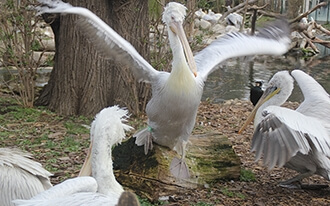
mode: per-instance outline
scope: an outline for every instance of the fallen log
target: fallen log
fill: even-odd
[[[259,10],[258,11],[258,15],[262,15],[275,18],[281,18],[285,17],[285,15],[269,11]]]
[[[315,28],[316,28],[322,32],[326,33],[324,34],[330,35],[330,31],[323,27],[322,25],[318,24],[314,21],[314,24]]]
[[[175,178],[170,174],[169,167],[171,161],[173,157],[179,157],[176,152],[164,147],[154,144],[154,148],[145,156],[144,149],[135,145],[135,138],[131,138],[127,141],[115,147],[113,151],[114,167],[116,178],[122,185],[133,190],[142,197],[146,197],[150,200],[158,200],[159,197],[176,193],[176,191],[201,187],[222,180],[237,180],[240,175],[240,160],[234,151],[229,140],[224,136],[217,134],[209,134],[205,135],[195,135],[190,138],[191,144],[187,145],[186,157],[185,159],[190,171],[191,178],[186,180],[180,180]]]
[[[312,41],[308,36],[306,36],[304,32],[299,33],[301,34],[303,38],[307,40],[308,45],[313,49],[315,53],[319,53],[320,52],[313,42]]]
[[[316,37],[312,40],[310,40],[314,43],[316,43],[321,44],[329,48],[330,48],[330,41],[326,41],[321,39],[317,37]]]

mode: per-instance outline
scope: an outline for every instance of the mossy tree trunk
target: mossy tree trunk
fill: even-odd
[[[239,158],[235,153],[229,140],[224,136],[217,134],[206,134],[204,135],[194,135],[189,139],[190,143],[187,146],[186,156],[185,160],[189,168],[190,172],[191,178],[186,180],[176,179],[170,172],[169,168],[173,157],[179,157],[176,152],[164,147],[154,144],[153,150],[146,155],[144,153],[144,148],[136,146],[134,142],[136,138],[131,138],[127,141],[115,147],[113,151],[114,168],[117,180],[123,185],[133,190],[139,195],[147,198],[153,201],[158,199],[161,196],[165,196],[175,194],[178,190],[187,188],[188,189],[203,187],[207,184],[211,184],[218,181],[229,180],[237,180],[240,175],[241,163]]]
[[[116,104],[127,107],[132,113],[136,114],[144,109],[149,93],[149,89],[143,85],[137,83],[127,68],[121,67],[114,62],[106,59],[99,55],[93,46],[75,24],[78,17],[77,15],[57,15],[55,19],[48,16],[47,20],[52,20],[52,25],[55,35],[56,50],[55,59],[55,64],[49,81],[36,102],[37,105],[46,105],[52,110],[64,115],[81,115],[92,116],[99,112],[102,108]],[[135,1],[123,0],[92,0],[88,1],[72,0],[67,1],[74,6],[86,7],[91,10],[133,45],[141,55],[148,59],[148,39],[149,35],[148,14],[148,1],[140,0]]]

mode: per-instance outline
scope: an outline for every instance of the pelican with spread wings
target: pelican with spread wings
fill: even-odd
[[[330,96],[319,83],[306,73],[300,70],[295,70],[290,73],[297,82],[304,96],[304,100],[295,111],[281,106],[287,99],[290,96],[293,89],[293,80],[288,71],[282,71],[275,74],[270,81],[268,86],[246,122],[240,130],[239,133],[243,131],[248,124],[255,117],[254,125],[255,129],[252,141],[252,151],[256,151],[256,160],[259,160],[263,154],[263,162],[270,170],[276,166],[281,167],[283,166],[295,170],[301,174],[279,184],[282,186],[289,187],[301,187],[296,182],[300,183],[301,180],[314,174],[317,174],[330,181]]]
[[[49,0],[39,0],[42,5],[37,8],[39,14],[44,13],[51,13],[74,14],[78,15],[82,18],[78,23],[95,46],[105,57],[115,60],[129,67],[137,80],[140,81],[150,83],[152,88],[152,97],[148,103],[146,108],[146,112],[148,117],[147,127],[134,135],[136,138],[136,144],[140,146],[144,145],[145,153],[153,148],[153,142],[177,151],[181,158],[174,158],[171,164],[170,170],[174,176],[181,178],[189,178],[189,173],[188,168],[184,162],[185,150],[188,139],[191,134],[194,127],[197,111],[202,95],[204,84],[209,74],[216,69],[218,64],[229,58],[250,55],[264,54],[273,55],[280,55],[287,52],[290,43],[288,23],[284,20],[279,20],[268,26],[260,30],[258,34],[254,36],[247,35],[242,33],[230,33],[218,39],[194,56],[189,45],[182,26],[186,13],[186,7],[181,4],[174,2],[168,3],[164,10],[162,20],[166,25],[168,32],[168,37],[173,57],[171,72],[158,71],[154,68],[134,49],[132,45],[119,35],[103,21],[88,9],[80,7],[75,7],[57,0],[53,1]]]

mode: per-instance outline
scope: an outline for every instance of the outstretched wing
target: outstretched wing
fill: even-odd
[[[214,41],[208,46],[204,49],[195,55],[195,59],[197,67],[198,73],[204,81],[206,80],[208,75],[217,68],[216,66],[220,63],[227,59],[234,57],[263,54],[268,55],[279,55],[283,54],[288,51],[291,41],[289,36],[290,32],[289,26],[286,20],[283,19],[279,19],[270,25],[260,30],[258,34],[253,36],[246,34],[235,32],[229,33],[218,39]]]
[[[264,118],[258,125],[255,130],[253,137],[251,150],[256,152],[256,161],[260,159],[260,158],[263,153],[263,163],[268,166],[268,170],[276,166],[281,167],[299,152],[303,154],[308,154],[312,149],[325,154],[326,156],[330,157],[330,144],[328,132],[323,125],[318,119],[304,115],[296,111],[287,108],[275,106],[268,106],[263,112]]]
[[[91,11],[85,8],[79,7],[74,7],[67,3],[65,3],[59,0],[37,0],[43,5],[36,7],[38,14],[48,13],[52,13],[75,14],[79,15],[81,18],[77,23],[82,29],[89,39],[98,50],[107,58],[117,61],[124,65],[130,67],[135,77],[139,81],[150,82],[159,72],[153,68],[135,49],[131,44],[124,39],[109,26]]]

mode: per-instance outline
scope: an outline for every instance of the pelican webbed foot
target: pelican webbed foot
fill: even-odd
[[[173,176],[180,179],[189,179],[190,177],[189,169],[187,165],[184,160],[185,159],[180,159],[176,157],[174,157],[170,165],[170,171]]]
[[[302,189],[302,187],[301,180],[305,178],[309,177],[315,173],[315,171],[311,171],[313,170],[306,172],[298,175],[292,178],[285,181],[279,183],[279,186],[288,188],[297,189]]]
[[[136,134],[133,136],[136,137],[135,143],[137,146],[141,146],[144,145],[144,151],[145,155],[147,155],[149,150],[152,150],[153,148],[153,138],[151,133],[152,129],[149,125],[148,127],[147,127],[140,131]]]
[[[296,189],[313,190],[317,190],[324,189],[329,187],[329,185],[325,184],[303,184],[299,181],[295,182],[293,182],[289,184],[284,184],[280,183],[279,186],[286,188],[292,189]]]
[[[301,189],[301,185],[302,185],[300,181],[295,181],[297,182],[292,182],[288,183],[284,182],[280,182],[279,185],[280,187],[292,189]]]

